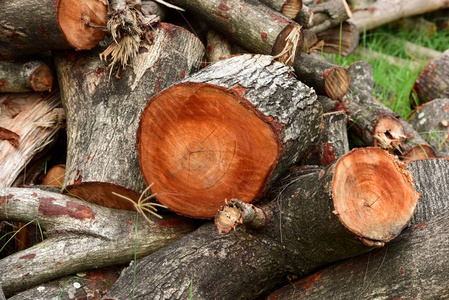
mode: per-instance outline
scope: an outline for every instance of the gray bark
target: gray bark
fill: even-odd
[[[16,92],[39,91],[47,91],[51,90],[53,83],[53,76],[49,67],[45,63],[38,61],[33,61],[17,62],[13,63],[0,61],[0,92]]]
[[[0,276],[5,294],[10,297],[13,293],[27,289],[52,279],[78,272],[96,268],[129,263],[135,256],[142,257],[154,252],[194,230],[192,224],[184,218],[169,216],[160,219],[150,216],[154,223],[147,222],[142,216],[137,220],[136,212],[111,209],[102,207],[63,195],[36,189],[4,188],[0,190],[0,220],[27,222],[32,222],[38,225],[45,233],[46,238],[40,243],[35,246],[9,256],[0,262]]]

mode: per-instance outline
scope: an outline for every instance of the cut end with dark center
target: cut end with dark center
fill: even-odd
[[[362,238],[374,241],[387,242],[397,236],[408,223],[412,216],[420,196],[413,187],[411,173],[400,167],[395,159],[384,150],[377,148],[358,148],[341,157],[335,166],[335,172],[333,182],[333,193],[335,213],[343,225]]]
[[[186,216],[198,218],[212,218],[226,201],[235,198],[247,203],[256,200],[264,192],[268,180],[278,159],[280,149],[278,139],[269,121],[246,100],[227,89],[215,85],[198,83],[183,83],[172,87],[153,97],[142,114],[137,135],[137,141],[141,170],[146,182],[153,185],[151,189],[156,195],[157,200],[173,211]]]

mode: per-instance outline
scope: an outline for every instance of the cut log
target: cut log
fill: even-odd
[[[435,150],[427,143],[421,137],[412,127],[412,126],[396,113],[385,106],[373,97],[373,75],[371,66],[367,63],[363,62],[355,62],[348,68],[353,81],[350,90],[344,99],[340,109],[349,112],[350,120],[350,127],[363,142],[367,145],[379,146],[393,153],[401,155],[402,159],[407,160],[430,158],[435,156]]]
[[[135,133],[137,129],[140,114],[147,102],[154,94],[199,68],[205,48],[195,36],[183,28],[165,23],[161,23],[155,28],[153,45],[149,46],[148,51],[138,55],[134,67],[123,70],[121,79],[111,79],[110,72],[100,60],[97,51],[85,52],[67,52],[59,53],[56,58],[56,65],[62,93],[62,100],[67,113],[68,157],[64,185],[71,194],[101,205],[124,209],[135,209],[132,203],[112,194],[114,192],[137,200],[140,194],[146,187],[140,172],[137,153],[135,146]]]
[[[351,12],[348,5],[345,0],[328,0],[330,1],[323,2],[319,4],[313,8],[313,15],[311,23],[307,28],[312,31],[318,34],[319,33],[340,25],[340,23],[350,18],[351,16]]]
[[[338,54],[343,56],[347,56],[354,52],[357,48],[359,44],[359,34],[357,29],[355,25],[350,22],[346,21],[342,22],[340,26],[337,26],[321,32],[317,36],[317,38],[324,41],[324,45],[321,49],[326,53],[331,53]]]
[[[280,13],[264,5],[257,1],[247,0],[230,0],[223,2],[220,0],[173,0],[170,2],[191,12],[203,20],[213,28],[223,34],[231,41],[253,53],[266,54],[276,56],[279,61],[287,65],[292,65],[296,57],[302,52],[303,40],[303,35],[301,26],[286,17]]]
[[[360,239],[371,245],[378,245],[393,238],[406,226],[413,213],[418,197],[405,171],[399,168],[394,159],[383,150],[370,148],[352,151],[344,156],[335,164],[323,170],[299,177],[289,177],[272,196],[273,202],[261,207],[269,219],[266,226],[256,231],[239,227],[227,234],[220,234],[213,224],[207,224],[164,249],[138,261],[134,277],[134,266],[126,268],[105,298],[118,299],[129,299],[134,292],[135,299],[184,299],[192,295],[197,299],[253,299],[265,290],[270,290],[281,280],[285,280],[286,276],[303,276],[328,263],[368,251],[373,248],[363,244]],[[135,277],[135,289],[131,288]]]
[[[214,63],[220,60],[232,56],[231,44],[224,36],[214,30],[209,30],[207,33],[207,42],[206,55],[208,64]]]
[[[376,1],[373,5],[366,9],[355,12],[350,20],[352,22],[358,27],[360,33],[383,25],[408,16],[418,15],[437,10],[449,7],[449,3],[444,0],[432,0],[428,1],[414,0],[406,1],[391,0],[387,1]]]
[[[347,132],[347,116],[342,112],[332,112],[323,114],[321,128],[320,139],[314,151],[305,159],[301,161],[301,165],[316,165],[325,167],[333,163],[349,151],[349,146]]]
[[[408,121],[419,134],[438,152],[449,152],[449,98],[444,98],[442,99],[436,99],[426,103],[414,110],[408,120]]]
[[[143,257],[162,248],[193,230],[193,224],[189,220],[176,216],[165,216],[161,219],[152,216],[148,216],[154,223],[146,222],[143,218],[138,220],[135,212],[111,209],[103,207],[63,195],[37,189],[3,188],[0,191],[0,220],[28,222],[36,222],[45,233],[46,238],[36,246],[14,254],[0,261],[0,274],[4,291],[7,296],[59,277],[96,268],[128,263],[136,257]]]
[[[313,13],[313,9],[303,4],[303,5],[300,12],[299,12],[294,20],[303,27],[307,29],[310,25],[312,21]]]
[[[45,186],[52,186],[60,188],[64,187],[63,186],[64,179],[65,173],[65,165],[55,165],[43,176],[41,184]]]
[[[30,93],[4,94],[0,96],[0,108],[2,113],[0,116],[0,128],[5,128],[8,135],[0,140],[0,187],[7,187],[13,185],[17,178],[34,156],[41,151],[54,139],[57,132],[64,127],[63,120],[65,116],[63,109],[59,107],[61,103],[58,91],[46,96],[42,96],[38,93]],[[4,133],[6,131],[2,129],[0,132]]]
[[[423,104],[429,101],[439,98],[449,98],[449,50],[446,50],[442,55],[431,61],[427,65],[420,74],[415,83],[413,89],[416,93],[418,97],[419,101],[418,106]]]
[[[449,262],[447,255],[449,248],[449,212],[446,212],[428,222],[424,222],[408,230],[398,238],[393,241],[389,246],[349,260],[333,265],[299,281],[287,285],[268,297],[267,300],[315,299],[445,299],[449,293],[447,278],[449,270]]]
[[[107,5],[102,0],[84,0],[80,1],[70,0],[60,0],[56,2],[48,0],[42,1],[34,0],[30,1],[24,0],[8,1],[2,3],[2,8],[0,15],[0,60],[9,60],[18,57],[51,49],[63,49],[74,48],[78,50],[85,50],[93,48],[105,36],[105,32],[97,28],[106,26]]]
[[[49,67],[42,62],[36,61],[32,61],[11,63],[2,61],[0,61],[0,92],[17,92],[40,91],[50,91],[53,84],[53,76]]]
[[[157,193],[157,200],[179,214],[197,218],[213,218],[227,199],[236,198],[246,203],[258,200],[264,193],[285,170],[308,152],[317,140],[320,126],[321,108],[312,90],[292,77],[291,68],[273,60],[272,56],[246,54],[222,60],[185,79],[182,83],[172,86],[153,97],[142,113],[137,135],[137,141],[141,170],[146,183],[154,183],[151,189],[153,193]]]
[[[293,20],[298,14],[300,10],[301,12],[302,6],[302,0],[258,0],[263,3],[267,6],[281,13],[287,17]]]
[[[109,268],[97,269],[62,277],[56,280],[42,284],[37,287],[32,288],[8,298],[8,300],[46,300],[50,299],[67,300],[78,299],[101,300],[102,298],[118,278],[123,267],[111,267]]]
[[[299,80],[307,85],[312,87],[316,90],[317,94],[324,95],[332,99],[340,100],[345,96],[349,89],[351,84],[351,76],[346,68],[332,64],[323,59],[322,59],[317,56],[306,54],[304,54],[298,57],[294,65],[295,72]]]

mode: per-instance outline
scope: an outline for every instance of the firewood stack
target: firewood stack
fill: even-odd
[[[361,23],[344,0],[314,1],[288,0],[173,0],[169,1],[97,0],[22,1],[5,2],[0,13],[0,229],[9,240],[0,239],[0,272],[0,298],[19,299],[81,298],[96,299],[251,299],[265,295],[270,299],[337,298],[341,295],[382,296],[415,298],[428,292],[435,299],[447,292],[444,276],[449,271],[447,215],[443,212],[449,208],[448,171],[448,95],[432,89],[429,79],[434,64],[447,65],[447,52],[438,57],[423,72],[416,83],[422,103],[438,98],[417,108],[408,122],[373,98],[373,76],[371,66],[361,61],[347,68],[328,62],[314,50],[348,55],[357,48]],[[349,150],[348,127],[365,146]],[[365,266],[373,261],[377,271],[370,271],[372,285],[365,285]],[[65,290],[65,286],[75,272],[79,280]],[[420,288],[408,290],[409,283],[420,279]],[[354,277],[354,285],[340,284],[341,279]],[[275,290],[290,281],[297,292],[287,287]],[[443,76],[438,81],[443,91],[447,80]],[[5,232],[8,226],[21,234]],[[395,282],[395,289],[389,290],[389,281]],[[31,235],[29,224],[37,225]],[[404,280],[393,279],[394,272]]]

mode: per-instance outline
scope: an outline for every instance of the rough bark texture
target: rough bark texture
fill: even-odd
[[[46,96],[35,93],[21,94],[23,93],[11,94],[2,94],[0,97],[0,126],[0,187],[7,187],[12,185],[34,156],[45,148],[45,146],[51,143],[58,131],[64,127],[63,120],[65,116],[64,112],[60,107],[60,99],[58,91]]]
[[[49,67],[42,62],[36,61],[20,62],[12,63],[0,61],[0,92],[16,92],[39,91],[47,91],[51,90],[53,83],[53,76]]]
[[[332,99],[336,99],[341,100],[348,91],[351,84],[351,77],[347,69],[343,67],[335,65],[326,61],[325,60],[313,55],[304,54],[297,58],[294,67],[298,80],[312,87],[316,90],[317,94],[324,95]]]
[[[30,288],[46,281],[70,274],[95,268],[127,263],[133,260],[135,254],[140,258],[158,250],[185,235],[193,230],[192,223],[185,219],[179,217],[167,216],[162,219],[149,216],[154,223],[147,222],[141,217],[138,221],[135,212],[111,209],[102,207],[63,195],[35,189],[3,188],[0,191],[0,220],[28,222],[36,222],[45,232],[46,239],[35,246],[9,256],[0,262],[0,275],[4,291],[7,296],[22,290]]]
[[[314,151],[306,159],[301,162],[302,165],[317,165],[325,167],[333,163],[349,151],[349,148],[347,132],[347,116],[342,112],[330,112],[322,115],[322,121],[320,139]]]
[[[449,49],[442,54],[442,55],[431,61],[427,65],[420,74],[415,82],[414,86],[414,90],[417,94],[420,101],[419,105],[423,104],[429,101],[439,98],[449,98]]]
[[[371,249],[355,239],[356,235],[350,232],[339,220],[329,202],[332,197],[330,184],[334,167],[313,173],[299,178],[286,178],[290,185],[281,187],[272,194],[272,202],[262,207],[270,220],[264,228],[254,232],[241,226],[227,234],[220,234],[213,224],[209,223],[187,236],[159,251],[138,261],[136,266],[135,299],[187,299],[191,294],[194,299],[251,299],[285,279],[288,274],[295,276],[305,276],[325,264],[365,252]],[[109,299],[130,299],[132,292],[134,267],[128,267],[121,275],[119,279],[105,297]],[[377,203],[385,208],[393,201],[397,207],[407,202],[406,197],[391,196],[390,200]],[[388,167],[387,173],[396,173],[400,178],[404,174]],[[384,193],[384,187],[374,188],[373,193]],[[391,224],[403,218],[396,214],[394,218],[390,218]],[[406,226],[406,222],[397,226],[396,230]],[[414,209],[403,215],[410,217]],[[382,224],[371,224],[375,227],[387,224],[383,221]],[[367,154],[366,150],[361,150],[362,156]],[[409,186],[404,189],[414,193]],[[416,198],[412,197],[409,203],[415,202]],[[357,176],[352,170],[346,172]],[[396,193],[393,188],[388,193]],[[374,149],[376,153],[384,150]]]
[[[341,104],[340,109],[346,111],[349,115],[350,127],[365,144],[369,145],[380,146],[392,152],[397,151],[400,156],[405,160],[427,158],[435,156],[435,150],[421,138],[421,136],[412,128],[413,127],[397,114],[382,104],[373,97],[373,81],[372,68],[368,63],[362,62],[356,62],[349,67],[352,80],[351,88]]]
[[[288,65],[292,65],[296,57],[302,50],[303,37],[302,33],[301,26],[287,18],[279,12],[273,10],[259,2],[254,0],[229,0],[225,2],[218,0],[172,0],[171,2],[193,13],[207,23],[216,30],[224,34],[229,40],[254,53],[266,54],[275,56],[279,55],[278,60]]]
[[[345,0],[328,0],[330,1],[323,2],[319,4],[313,8],[313,15],[311,24],[308,27],[309,30],[319,33],[340,25],[340,23],[350,18],[350,11],[348,6]]]
[[[438,152],[449,152],[449,98],[445,98],[441,99],[436,99],[426,103],[423,105],[415,109],[408,121],[419,134]]]
[[[39,285],[11,297],[7,300],[48,300],[52,299],[65,300],[81,299],[96,300],[101,300],[102,298],[111,287],[113,283],[117,280],[123,267],[109,267],[111,268],[96,269],[85,272],[81,272],[71,275],[62,277],[53,281]]]
[[[359,34],[357,29],[355,25],[350,22],[344,21],[341,26],[337,26],[321,32],[317,36],[317,38],[324,41],[324,45],[322,49],[325,53],[331,53],[338,54],[343,56],[347,56],[356,50],[359,44]]]
[[[286,286],[269,296],[268,300],[297,299],[430,299],[447,299],[449,292],[447,277],[449,270],[449,261],[446,256],[449,251],[449,212],[445,212],[427,222],[422,223],[409,229],[403,234],[386,247],[331,266],[301,280]]]
[[[154,44],[137,57],[132,68],[128,68],[123,71],[120,79],[111,78],[111,72],[98,57],[98,52],[92,51],[88,53],[78,52],[61,52],[56,58],[56,65],[62,93],[62,100],[67,113],[68,157],[64,184],[71,193],[94,203],[116,208],[132,209],[132,204],[110,194],[112,190],[137,200],[139,193],[146,188],[139,169],[137,149],[135,147],[135,133],[137,129],[140,114],[150,98],[156,93],[199,68],[204,51],[203,45],[193,34],[180,27],[160,22],[154,33]]]
[[[414,184],[416,191],[421,193],[421,197],[416,209],[414,216],[411,222],[411,226],[416,225],[429,220],[440,213],[449,210],[449,161],[445,157],[440,159],[427,159],[414,161],[407,163],[407,170],[413,173]]]
[[[214,30],[209,30],[207,33],[207,47],[206,51],[207,63],[210,64],[214,63],[222,59],[230,57],[232,54],[231,47],[231,43],[222,35]]]
[[[286,169],[311,150],[318,137],[321,112],[321,107],[312,90],[291,76],[293,69],[273,60],[272,56],[246,54],[220,61],[185,79],[179,84],[170,87],[152,98],[142,114],[137,136],[140,164],[145,181],[149,184],[154,182],[151,191],[157,194],[157,200],[172,210],[184,215],[200,218],[213,218],[226,199],[236,198],[245,202],[257,201],[263,194]]]
[[[291,19],[294,19],[302,8],[302,0],[261,0],[259,1],[263,3],[269,7],[281,13],[287,17]]]
[[[355,12],[350,20],[352,22],[359,28],[359,32],[362,33],[366,30],[372,29],[405,17],[416,15],[449,7],[449,3],[444,0],[431,0],[427,1],[415,0],[404,1],[398,0],[390,0],[388,1],[377,1],[367,9]]]
[[[69,0],[60,0],[56,2],[49,0],[41,1],[35,0],[31,1],[25,0],[17,1],[5,1],[2,5],[2,9],[0,13],[0,60],[8,60],[25,55],[40,52],[51,49],[61,49],[74,48],[79,50],[92,49],[104,37],[105,32],[88,26],[88,25],[105,26],[107,21],[106,19],[107,7],[101,0],[85,0],[81,1]]]

